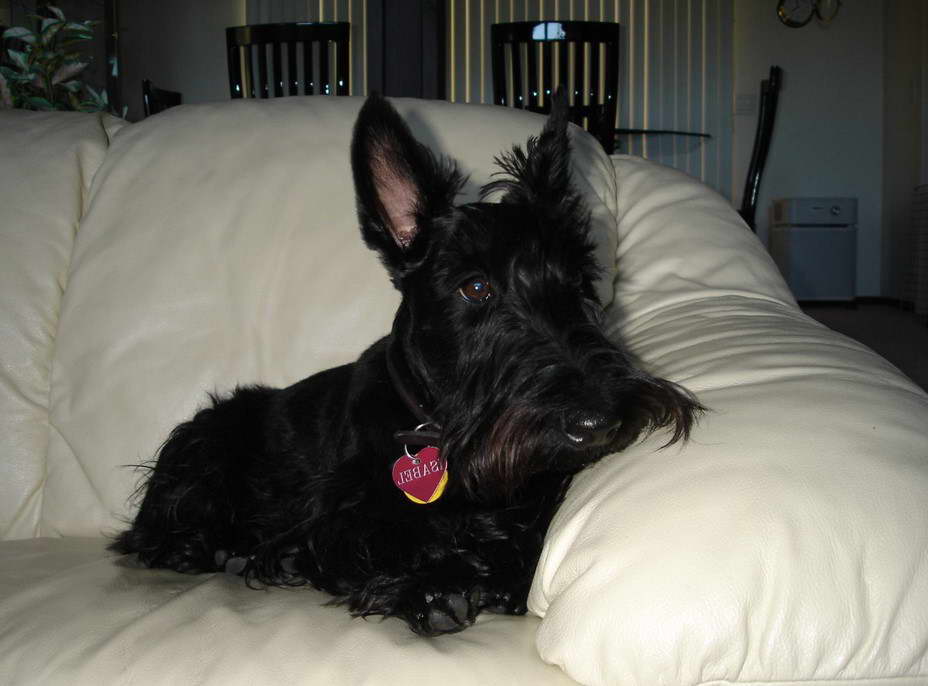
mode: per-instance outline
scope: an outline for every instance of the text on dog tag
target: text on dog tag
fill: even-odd
[[[418,504],[425,504],[433,502],[442,495],[448,480],[447,469],[447,464],[440,456],[438,448],[431,446],[426,446],[414,456],[404,455],[395,462],[392,469],[392,475],[394,483],[412,501]]]

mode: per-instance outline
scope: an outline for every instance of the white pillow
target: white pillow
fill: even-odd
[[[887,362],[863,346],[826,329],[801,313],[760,244],[719,196],[683,174],[633,158],[616,157],[619,196],[619,274],[611,320],[651,369],[685,385],[709,408],[686,447],[657,450],[667,437],[658,434],[578,475],[551,527],[530,597],[530,609],[544,617],[536,642],[541,655],[582,683],[645,686],[738,683],[865,683],[899,676],[892,684],[928,684],[928,396]]]

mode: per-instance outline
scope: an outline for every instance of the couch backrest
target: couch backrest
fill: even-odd
[[[108,142],[103,120],[98,116],[75,113],[46,113],[0,110],[0,302],[0,500],[0,538],[31,537],[38,529],[46,471],[45,462],[49,439],[48,407],[50,374],[62,292],[65,287],[75,233],[89,193],[91,181],[104,156]]]
[[[9,391],[3,420],[17,428],[0,433],[3,468],[13,472],[4,485],[0,530],[7,537],[42,535],[97,535],[114,531],[129,511],[128,497],[143,474],[126,466],[150,460],[172,426],[191,415],[210,393],[253,381],[285,386],[318,370],[350,360],[389,329],[398,299],[375,255],[363,246],[357,227],[347,149],[361,98],[292,98],[266,102],[241,101],[172,109],[117,132],[101,164],[106,140],[97,124],[95,141],[74,138],[51,117],[50,126],[74,148],[55,169],[61,188],[43,190],[29,171],[22,185],[37,198],[67,196],[46,228],[26,212],[16,223],[24,230],[49,232],[39,246],[49,254],[41,259],[24,250],[7,258],[49,292],[36,294],[36,315],[15,304],[14,315],[35,323],[36,334],[12,322],[28,349],[22,377],[34,383]],[[544,117],[497,107],[400,100],[396,103],[419,139],[437,151],[455,157],[470,176],[463,199],[473,199],[494,170],[493,156],[541,130]],[[615,249],[615,184],[611,163],[591,137],[574,128],[575,181],[591,203],[606,273],[601,293],[610,298]],[[93,176],[93,185],[81,203],[81,185]]]

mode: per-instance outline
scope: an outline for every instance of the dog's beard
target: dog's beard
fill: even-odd
[[[472,499],[492,502],[512,500],[532,475],[545,471],[571,475],[609,454],[625,449],[643,434],[665,427],[672,432],[665,446],[687,437],[700,407],[690,394],[672,382],[654,378],[630,365],[626,353],[606,342],[586,349],[586,359],[578,361],[579,353],[569,362],[534,352],[534,365],[529,351],[508,352],[495,359],[513,361],[488,370],[484,365],[461,374],[464,381],[456,385],[437,409],[443,428],[442,454],[447,458],[452,482]],[[596,406],[617,424],[607,442],[588,448],[575,445],[565,436],[564,419],[576,410],[577,402],[588,402],[594,396]],[[578,367],[588,371],[579,375]]]
[[[509,406],[493,417],[487,417],[475,427],[457,427],[453,421],[445,430],[445,451],[455,478],[471,498],[479,500],[507,500],[515,494],[530,474],[542,470],[546,465],[538,464],[539,460],[547,462],[550,454],[550,443],[542,416],[533,408],[517,404]]]

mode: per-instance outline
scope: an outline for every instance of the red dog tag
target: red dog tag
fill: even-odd
[[[427,446],[413,456],[404,455],[395,462],[392,469],[392,475],[395,485],[402,490],[409,499],[418,504],[425,504],[433,502],[442,495],[448,480],[447,469],[447,463],[441,459],[438,448],[431,446]]]

